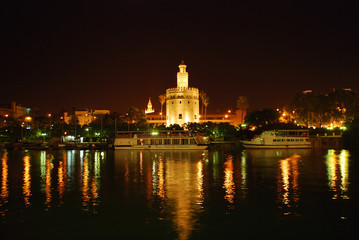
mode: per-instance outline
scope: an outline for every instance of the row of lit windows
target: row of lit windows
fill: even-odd
[[[294,141],[298,142],[298,141],[302,142],[305,140],[301,138],[302,139],[273,139],[273,142],[286,142],[284,141],[290,142],[294,142]]]
[[[186,145],[190,144],[192,145],[196,144],[195,140],[193,139],[140,139],[138,140],[137,141],[137,145]]]

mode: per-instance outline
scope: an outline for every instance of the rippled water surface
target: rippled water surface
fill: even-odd
[[[241,152],[201,151],[123,151],[88,151],[84,150],[56,151],[12,151],[0,150],[0,229],[1,239],[94,239],[116,237],[123,239],[215,239],[271,236],[276,237],[344,237],[353,234],[358,222],[358,187],[359,153],[345,150],[249,150]]]

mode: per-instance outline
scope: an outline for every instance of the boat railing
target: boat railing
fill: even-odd
[[[255,137],[262,137],[262,136],[266,135],[270,135],[280,137],[309,137],[309,131],[307,130],[278,130],[274,131],[266,131],[262,133],[258,136],[257,134]],[[263,133],[267,133],[265,134],[263,135]]]
[[[119,138],[135,138],[133,137],[142,138],[164,138],[173,137],[191,137],[199,135],[200,137],[200,134],[190,132],[186,131],[118,131],[116,137]]]

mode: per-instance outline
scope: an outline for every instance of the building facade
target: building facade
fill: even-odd
[[[110,114],[110,110],[99,110],[87,109],[85,110],[75,111],[74,114],[77,118],[78,120],[78,124],[82,126],[90,123],[96,119],[96,115],[101,115]],[[72,115],[69,115],[66,111],[64,114],[64,119],[65,123],[69,124],[71,119]]]
[[[186,70],[186,66],[183,61],[179,66],[179,71],[177,74],[177,88],[170,88],[166,90],[166,125],[168,126],[173,124],[177,124],[182,125],[189,122],[199,122],[199,92],[198,88],[188,87],[188,73]]]
[[[154,113],[155,111],[153,107],[152,106],[151,98],[150,97],[147,105],[147,108],[145,110],[145,114]]]
[[[22,117],[29,116],[30,114],[31,109],[17,104],[15,101],[12,101],[10,106],[3,106],[5,107],[0,106],[0,114],[1,116],[12,117],[16,119]]]

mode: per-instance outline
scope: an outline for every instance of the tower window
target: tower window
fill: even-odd
[[[190,101],[188,101],[188,104],[190,104]]]
[[[194,119],[197,119],[197,115],[194,115]]]
[[[181,100],[179,103],[181,104]]]
[[[182,114],[179,114],[179,119],[182,119]]]

